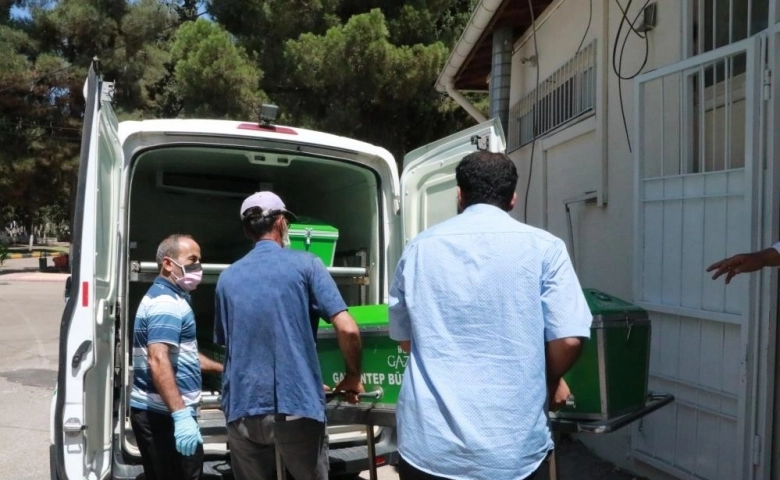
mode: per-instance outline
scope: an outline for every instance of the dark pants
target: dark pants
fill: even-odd
[[[449,480],[445,477],[440,477],[422,471],[409,464],[401,456],[398,466],[399,480]],[[533,480],[541,468],[541,466],[537,471],[526,477],[524,480]]]
[[[131,423],[142,458],[143,466],[146,480],[195,480],[200,479],[203,466],[204,453],[202,444],[197,447],[196,453],[192,456],[183,456],[176,449],[174,433],[174,423],[170,414],[162,414],[131,408]]]
[[[275,480],[276,476],[275,448],[279,448],[279,453],[286,468],[296,480],[327,480],[329,465],[326,424],[312,419],[302,418],[291,420],[283,420],[284,416],[261,415],[245,417],[228,424],[228,434],[230,450],[231,466],[236,480]]]

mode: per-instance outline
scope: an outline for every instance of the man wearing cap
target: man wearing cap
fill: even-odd
[[[244,233],[256,244],[249,253],[226,269],[218,280],[215,297],[215,342],[226,347],[222,408],[226,416],[233,472],[237,480],[274,479],[276,447],[287,468],[296,480],[326,480],[328,476],[328,452],[325,419],[325,398],[310,314],[312,310],[333,324],[346,365],[346,377],[336,388],[351,404],[358,401],[357,394],[364,391],[361,381],[361,342],[358,328],[327,269],[318,257],[308,253],[288,249],[289,219],[296,219],[278,196],[271,192],[258,192],[244,200],[240,212]]]

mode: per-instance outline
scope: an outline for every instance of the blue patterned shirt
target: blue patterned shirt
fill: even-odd
[[[546,409],[545,341],[568,337],[589,337],[592,317],[563,242],[547,232],[516,221],[500,208],[478,203],[460,214],[421,233],[408,244],[398,265],[390,293],[390,336],[396,340],[411,340],[411,353],[404,376],[396,413],[400,455],[414,467],[434,475],[459,480],[523,479],[535,471],[553,446]]]
[[[226,357],[222,379],[223,391],[222,406],[228,422],[249,416],[279,413],[325,421],[325,398],[312,323],[318,315],[327,320],[347,307],[333,279],[322,261],[310,253],[286,249],[271,240],[262,240],[245,256],[228,267],[219,277],[215,298],[215,342],[226,346]]]
[[[157,277],[142,300],[135,317],[133,345],[133,364],[134,376],[130,402],[131,407],[163,413],[170,413],[158,392],[152,379],[148,361],[148,344],[163,343],[170,345],[170,360],[178,387],[185,405],[196,407],[200,401],[202,385],[194,314],[190,306],[190,297],[182,288],[161,277]]]

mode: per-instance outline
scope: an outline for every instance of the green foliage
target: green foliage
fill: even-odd
[[[171,46],[171,54],[174,67],[176,87],[181,99],[185,116],[209,116],[213,118],[249,118],[259,110],[263,95],[259,88],[261,73],[253,63],[242,47],[236,46],[227,32],[214,23],[199,18],[198,21],[185,23],[178,29]]]
[[[448,55],[448,48],[440,42],[431,44],[395,45],[390,40],[390,32],[384,15],[378,8],[366,13],[352,16],[344,26],[331,28],[324,35],[304,34],[297,40],[288,41],[286,49],[291,81],[298,86],[295,96],[287,96],[285,106],[290,109],[294,118],[302,119],[316,128],[362,139],[386,147],[400,160],[404,152],[455,131],[465,124],[463,115],[454,109],[433,89],[433,84]]]
[[[4,242],[5,241],[0,240],[0,266],[3,266],[4,262],[8,259],[10,254],[8,245]]]
[[[402,153],[473,123],[453,102],[433,89],[434,82],[469,16],[475,0],[204,0],[32,0],[0,0],[0,157],[0,209],[27,225],[56,217],[56,223],[69,216],[75,188],[85,101],[81,94],[90,63],[94,60],[104,78],[115,83],[115,108],[119,119],[194,117],[254,120],[260,104],[267,99],[279,105],[284,123],[351,136],[386,147],[401,161]],[[13,5],[26,8],[30,16],[13,19],[10,13]],[[198,18],[205,7],[210,19]]]
[[[432,88],[441,68],[470,14],[474,0],[317,0],[210,0],[208,11],[250,51],[254,52],[264,75],[260,85],[274,102],[280,106],[284,122],[353,137],[381,145],[392,151],[400,163],[403,153],[472,124],[471,119],[449,99]]]

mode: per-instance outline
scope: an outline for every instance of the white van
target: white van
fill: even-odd
[[[348,138],[295,128],[244,122],[205,120],[158,120],[118,122],[111,107],[113,85],[103,81],[91,70],[83,91],[88,104],[85,113],[74,228],[70,287],[61,324],[58,384],[52,403],[51,430],[51,478],[56,479],[134,479],[143,471],[128,416],[128,399],[132,378],[131,353],[134,312],[148,285],[148,276],[139,275],[139,267],[154,261],[157,242],[172,232],[190,232],[202,247],[205,280],[192,296],[197,323],[212,321],[212,295],[219,269],[208,266],[229,264],[244,255],[252,246],[243,236],[237,211],[244,196],[265,188],[277,192],[293,212],[324,220],[339,229],[336,257],[332,271],[335,277],[359,269],[361,281],[340,286],[348,305],[386,303],[391,276],[405,242],[423,229],[456,214],[454,166],[464,155],[479,148],[503,152],[505,144],[499,121],[490,121],[409,153],[404,159],[404,173],[399,177],[394,157],[385,149]],[[218,476],[229,470],[224,416],[207,390],[200,414],[206,460],[203,472]],[[332,472],[360,471],[368,468],[365,427],[329,425]],[[377,461],[392,461],[395,453],[394,429],[377,427],[371,431],[375,435]]]

